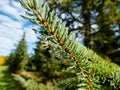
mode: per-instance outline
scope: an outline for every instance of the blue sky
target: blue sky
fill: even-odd
[[[30,22],[22,18],[20,15],[24,15],[25,11],[21,6],[19,2],[16,2],[16,0],[0,0],[0,55],[5,55],[3,56],[9,55],[10,51],[15,49],[15,45],[17,45],[17,44],[21,38],[23,34],[23,32],[26,32],[26,38],[28,46],[29,53],[31,52],[33,47],[34,47],[34,44],[37,40],[36,35],[33,30],[32,31],[33,26]]]

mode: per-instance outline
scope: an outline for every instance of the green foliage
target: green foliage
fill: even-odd
[[[78,89],[96,90],[100,90],[102,89],[101,85],[105,85],[106,81],[107,82],[109,83],[107,84],[115,89],[119,89],[120,87],[120,67],[114,64],[110,63],[106,61],[91,50],[85,47],[75,40],[75,39],[71,33],[69,35],[68,33],[68,29],[62,21],[57,16],[53,11],[51,12],[47,4],[42,4],[42,0],[20,0],[20,1],[23,7],[27,9],[27,12],[29,17],[23,17],[31,21],[37,25],[44,28],[44,29],[48,31],[49,35],[50,33],[52,38],[53,37],[55,41],[59,42],[58,43],[63,49],[71,58],[76,64],[75,68],[78,72],[76,74],[77,78],[78,76],[77,80],[72,78],[66,80],[65,79],[65,84],[60,84],[61,85],[66,88],[70,90],[71,87],[77,88],[78,85]],[[69,83],[67,87],[66,85],[66,83]],[[64,83],[64,81],[62,82],[63,83]],[[47,36],[46,38],[48,38]]]
[[[92,49],[99,53],[101,53],[108,56],[108,57],[112,59],[112,61],[118,64],[119,64],[119,62],[115,60],[120,58],[118,57],[120,56],[117,56],[115,52],[119,52],[119,46],[120,48],[119,44],[120,45],[118,42],[119,42],[118,38],[120,37],[115,34],[119,34],[120,33],[116,31],[120,29],[118,28],[119,22],[119,18],[118,18],[120,14],[118,11],[119,9],[117,6],[117,4],[120,2],[116,1],[114,2],[111,0],[106,0],[106,1],[101,3],[98,8],[97,11],[98,9],[99,14],[96,19],[95,23],[99,26],[98,29],[99,29],[98,34],[97,32],[95,36],[94,34],[93,43],[94,48]]]
[[[37,78],[39,78],[38,81],[43,83],[46,84],[50,81],[53,85],[55,80],[55,82],[57,82],[61,80],[62,79],[76,75],[75,74],[75,70],[74,72],[70,70],[66,70],[68,66],[69,68],[70,64],[69,62],[64,59],[66,58],[59,58],[55,56],[56,54],[52,48],[52,46],[48,46],[48,42],[46,40],[44,43],[47,43],[45,44],[47,45],[43,44],[43,42],[41,39],[37,42],[36,48],[34,48],[34,53],[32,57],[31,56],[31,60],[28,65],[29,65],[29,70],[32,71],[37,72],[38,74]],[[60,55],[61,54],[57,53],[58,54]],[[57,50],[55,51],[57,52]]]
[[[6,65],[9,65],[9,70],[12,71],[14,67],[13,62],[14,64],[15,53],[12,51],[8,57],[6,61]]]
[[[22,86],[23,88],[24,86],[25,90],[54,90],[54,87],[47,87],[43,84],[35,81],[32,79],[25,80],[23,77],[17,74],[13,74],[15,80],[19,82]],[[55,90],[59,90],[61,89],[55,88]]]
[[[27,68],[26,66],[28,62],[27,48],[27,44],[25,40],[25,33],[22,38],[18,44],[16,48],[13,52],[11,52],[10,56],[8,58],[7,62],[6,62],[9,66],[10,71],[12,72],[16,72],[18,70],[23,70]]]
[[[47,64],[50,60],[52,56],[51,55],[49,51],[49,48],[44,49],[44,48],[41,43],[41,42],[40,40],[37,44],[36,48],[34,49],[35,53],[33,57],[32,58],[32,65],[33,63],[36,68],[36,71],[40,71],[41,69],[44,65],[45,64]]]
[[[10,51],[12,52],[8,55],[10,56],[7,56],[5,64],[7,65],[11,65],[12,63],[13,58],[14,60],[14,51]],[[9,58],[9,59],[8,60],[8,58]]]
[[[18,81],[15,81],[11,75],[11,74],[8,70],[8,66],[0,66],[0,90],[14,90],[12,89],[17,90],[25,90],[19,85],[20,84],[16,82]]]

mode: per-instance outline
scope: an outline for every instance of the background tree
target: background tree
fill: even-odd
[[[24,33],[22,38],[19,42],[15,50],[12,52],[11,53],[8,58],[7,63],[9,64],[9,68],[11,71],[12,72],[16,72],[18,70],[23,70],[27,68],[26,66],[28,62],[28,58],[27,49],[27,44],[25,38],[25,33]]]
[[[34,54],[33,54],[29,63],[30,71],[33,71],[38,73],[37,79],[38,78],[39,78],[38,80],[43,83],[47,85],[48,83],[52,85],[61,80],[62,79],[76,75],[75,74],[75,72],[71,72],[70,70],[67,70],[67,67],[70,66],[70,63],[64,58],[63,57],[64,54],[63,53],[61,54],[57,51],[59,50],[55,50],[54,52],[55,47],[54,47],[46,40],[42,37],[38,37],[39,41],[36,44],[36,48],[34,48]]]
[[[97,9],[99,13],[99,14],[96,19],[96,23],[99,27],[98,28],[99,31],[96,32],[93,38],[93,46],[95,47],[92,49],[99,53],[103,53],[111,58],[114,63],[115,61],[118,65],[120,62],[118,61],[120,57],[116,54],[116,52],[118,53],[120,52],[119,48],[120,46],[119,39],[120,39],[119,35],[120,31],[119,33],[120,29],[118,28],[120,17],[119,19],[120,14],[118,4],[120,3],[116,0],[115,2],[110,0],[105,0],[107,1],[101,1],[101,3],[97,8]]]
[[[65,22],[67,27],[69,27],[69,31],[71,32],[72,31],[78,39],[78,40],[82,38],[84,45],[92,49],[103,56],[107,55],[108,56],[112,59],[113,62],[119,63],[119,59],[120,57],[115,53],[118,52],[119,54],[120,50],[119,49],[120,45],[119,41],[120,37],[116,35],[120,35],[120,30],[119,26],[120,18],[120,7],[118,7],[120,2],[117,0],[88,0],[90,1],[84,0],[58,0],[58,2],[57,2],[54,0],[46,0],[51,8],[51,9],[55,11],[55,13],[59,15],[59,19],[60,18]],[[104,50],[104,55],[103,53]]]

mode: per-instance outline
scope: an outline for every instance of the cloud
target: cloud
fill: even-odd
[[[8,55],[12,49],[13,50],[15,48],[15,44],[18,43],[19,39],[20,40],[22,36],[24,31],[26,32],[26,39],[28,43],[29,50],[31,50],[32,47],[34,47],[33,43],[37,40],[36,37],[35,33],[32,30],[33,25],[29,22],[28,21],[23,19],[23,18],[19,15],[24,14],[24,10],[21,6],[19,2],[17,2],[14,0],[0,0],[0,7],[1,5],[0,12],[0,55]]]

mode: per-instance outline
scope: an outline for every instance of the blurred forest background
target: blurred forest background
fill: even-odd
[[[48,3],[50,7],[50,9],[55,11],[55,12],[58,16],[66,25],[69,29],[69,33],[73,33],[73,34],[79,42],[80,41],[82,40],[82,44],[87,47],[91,49],[106,60],[110,62],[113,62],[120,66],[120,1],[118,0],[57,0],[59,1],[53,0],[44,0],[44,3]],[[38,41],[37,43],[36,41],[36,47],[33,49],[34,53],[28,54],[27,45],[25,37],[26,37],[24,32],[22,38],[16,46],[16,49],[12,50],[9,56],[0,56],[0,90],[14,90],[26,90],[26,85],[30,85],[27,90],[53,90],[52,86],[56,84],[56,83],[60,81],[68,78],[72,78],[76,73],[77,71],[68,69],[74,64],[73,62],[68,60],[70,57],[64,53],[64,51],[55,48],[50,46],[48,42],[42,36],[42,32],[39,32]],[[39,89],[32,89],[36,84],[36,88],[37,88],[38,84],[37,82],[41,83],[39,84],[41,88]],[[74,90],[73,86],[72,89],[70,87],[65,89],[66,90]],[[59,90],[61,89],[53,89],[55,90]],[[107,89],[102,89],[105,90],[109,90]],[[20,82],[16,84],[16,82]]]

